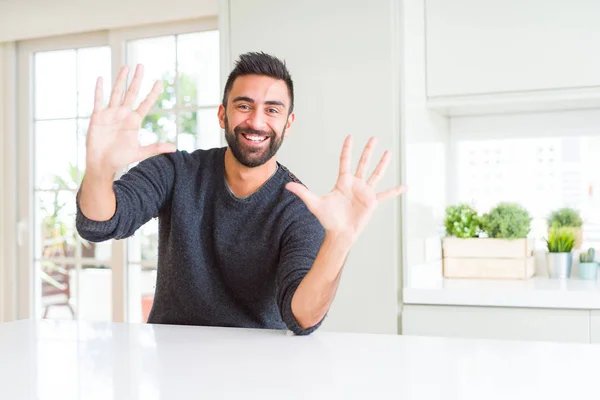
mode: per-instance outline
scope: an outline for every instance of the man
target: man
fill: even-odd
[[[151,218],[159,217],[159,252],[155,300],[147,322],[278,329],[288,329],[298,335],[308,335],[320,326],[332,302],[348,252],[379,203],[402,193],[405,188],[399,187],[377,194],[374,189],[391,157],[387,151],[368,180],[363,177],[376,141],[373,137],[367,144],[354,175],[350,171],[352,137],[347,137],[342,150],[339,178],[333,190],[323,197],[315,196],[284,166],[277,162],[275,156],[295,119],[293,82],[284,62],[264,53],[247,53],[240,57],[227,81],[218,116],[228,147],[188,152],[177,151],[171,144],[160,143],[143,147],[138,143],[138,133],[142,121],[162,91],[159,81],[136,110],[131,110],[142,82],[143,68],[138,66],[130,86],[123,97],[128,70],[123,67],[117,79],[107,108],[103,109],[102,79],[97,80],[94,109],[87,136],[86,171],[78,196],[77,229],[82,237],[91,241],[127,238]],[[114,176],[122,168],[141,159],[139,164],[114,183]]]

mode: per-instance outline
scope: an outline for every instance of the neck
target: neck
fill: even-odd
[[[228,147],[225,154],[225,178],[228,185],[233,194],[238,197],[245,197],[250,195],[257,191],[274,173],[277,166],[275,157],[273,157],[264,164],[258,167],[250,168],[243,165],[236,159]]]

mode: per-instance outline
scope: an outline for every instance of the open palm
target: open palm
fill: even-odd
[[[319,219],[326,231],[347,235],[354,241],[369,221],[378,205],[385,200],[395,197],[405,192],[406,187],[400,186],[378,193],[374,190],[376,185],[382,177],[390,160],[391,153],[386,151],[371,176],[365,181],[364,175],[376,143],[376,138],[371,138],[364,149],[355,174],[351,173],[352,136],[347,136],[341,154],[339,175],[334,188],[327,194],[323,196],[317,196],[302,185],[297,183],[290,183],[285,187],[302,199],[311,212]]]
[[[136,110],[131,109],[139,93],[143,74],[143,67],[138,64],[134,77],[128,90],[123,99],[128,72],[128,67],[122,67],[113,89],[108,107],[104,109],[103,104],[102,78],[98,78],[95,91],[94,109],[90,121],[87,138],[86,149],[88,167],[100,168],[114,172],[132,163],[157,154],[175,151],[174,145],[164,143],[158,143],[147,146],[140,145],[138,136],[142,121],[155,103],[162,90],[161,82],[157,81],[148,95]]]

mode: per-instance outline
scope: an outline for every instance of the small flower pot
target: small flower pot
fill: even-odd
[[[597,279],[598,271],[598,263],[594,262],[587,262],[585,263],[580,263],[579,266],[579,275],[581,279],[588,280],[595,280]]]
[[[572,260],[572,253],[571,252],[567,253],[547,253],[547,268],[550,278],[559,279],[565,279],[569,278],[571,274]]]

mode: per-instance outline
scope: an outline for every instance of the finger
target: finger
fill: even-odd
[[[100,76],[97,80],[95,90],[94,103],[94,107],[93,111],[100,111],[103,107],[103,80]]]
[[[402,185],[377,194],[377,201],[380,203],[387,200],[398,196],[406,192],[407,191],[407,187],[403,185]]]
[[[376,168],[372,174],[367,181],[368,185],[373,187],[379,182],[388,166],[391,159],[391,153],[388,149],[384,154],[381,159]]]
[[[139,93],[144,72],[143,65],[139,64],[137,66],[130,86],[126,93],[123,105],[128,107],[132,106]]]
[[[156,81],[151,91],[140,105],[136,111],[143,119],[156,102],[162,91],[162,81],[158,80],[160,81]]]
[[[118,107],[121,102],[124,89],[129,70],[127,66],[122,67],[118,76],[115,82],[112,92],[109,104],[109,107]]]
[[[319,197],[308,190],[304,185],[295,182],[291,182],[286,185],[286,189],[293,193],[297,196],[304,202],[308,209],[312,211],[316,205]]]
[[[358,179],[363,179],[365,171],[371,158],[372,153],[375,146],[377,142],[377,138],[372,137],[368,142],[363,152],[359,161],[355,175]]]
[[[166,153],[171,153],[176,151],[176,146],[171,143],[164,143],[156,143],[146,146],[141,147],[138,152],[137,158],[135,161],[137,162],[156,155]]]
[[[350,173],[351,166],[351,162],[352,142],[353,140],[351,135],[346,137],[342,150],[340,158],[340,176],[346,174]]]

